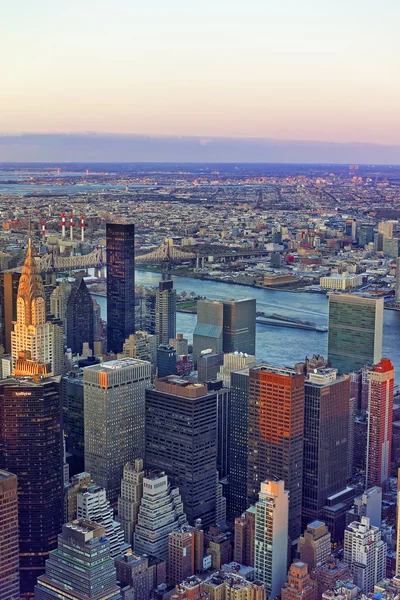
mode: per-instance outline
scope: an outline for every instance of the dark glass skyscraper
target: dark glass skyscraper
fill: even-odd
[[[66,334],[67,347],[71,349],[73,354],[78,354],[82,353],[83,343],[88,343],[91,350],[93,350],[94,330],[93,304],[91,296],[83,278],[81,277],[74,282],[67,302],[66,321],[67,336]]]
[[[20,596],[19,579],[19,558],[18,535],[18,510],[17,479],[16,475],[8,472],[0,470],[0,600],[19,600]]]
[[[159,281],[159,287],[156,291],[156,312],[155,316],[156,322],[156,333],[159,337],[159,344],[169,344],[169,340],[175,338],[176,334],[176,290],[173,289],[173,280]]]
[[[47,378],[36,381],[32,378],[15,378],[0,381],[0,467],[16,474],[18,479],[19,545],[20,561],[21,597],[25,598],[32,594],[37,577],[44,572],[45,561],[49,554],[57,545],[57,536],[61,530],[63,498],[63,465],[61,421],[61,410],[58,378]]]
[[[127,337],[135,332],[135,282],[134,271],[135,267],[134,248],[134,224],[108,223],[106,227],[107,280],[107,347],[109,352],[120,353]]]
[[[228,506],[228,514],[233,517],[241,515],[248,508],[247,477],[248,445],[248,408],[249,386],[249,368],[238,371],[231,372],[231,393],[230,416],[230,464],[229,483]]]

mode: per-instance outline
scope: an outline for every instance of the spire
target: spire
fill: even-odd
[[[26,325],[45,323],[45,298],[42,278],[39,270],[36,264],[32,251],[31,238],[29,234],[27,252],[19,283],[17,298],[17,321]]]

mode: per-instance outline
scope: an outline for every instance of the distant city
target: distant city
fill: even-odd
[[[0,600],[367,600],[397,600],[400,591],[400,167],[357,165],[103,163],[8,164],[0,164]]]

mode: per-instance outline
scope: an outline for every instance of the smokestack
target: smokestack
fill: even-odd
[[[46,221],[42,220],[42,227],[41,229],[42,239],[44,242],[45,232],[45,222]]]
[[[82,213],[81,218],[81,241],[84,242],[84,230],[85,226],[84,221],[84,216]]]
[[[70,217],[70,239],[72,242],[73,238],[73,216],[71,212]]]
[[[62,238],[65,238],[65,214],[63,211],[62,216]]]

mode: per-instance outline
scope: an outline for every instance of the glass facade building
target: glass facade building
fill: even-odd
[[[88,343],[90,349],[93,350],[94,330],[93,301],[82,276],[73,285],[67,302],[66,315],[66,337],[67,347],[70,348],[73,354],[82,354],[83,343]]]
[[[19,557],[18,534],[18,511],[17,476],[9,472],[0,470],[0,600],[20,600],[19,573]]]
[[[125,341],[135,330],[135,275],[134,224],[108,223],[106,227],[107,285],[107,347],[109,352],[121,353]]]
[[[173,280],[159,281],[159,287],[156,291],[156,309],[155,313],[156,327],[156,333],[159,337],[159,343],[167,345],[169,342],[170,338],[175,338],[176,334],[176,290],[173,289]]]
[[[337,369],[340,373],[349,373],[360,369],[367,365],[377,364],[382,359],[382,342],[384,298],[375,298],[352,294],[329,294],[328,350],[328,358],[332,367]]]
[[[232,517],[241,515],[248,508],[247,475],[248,447],[248,411],[249,389],[249,368],[238,371],[231,372],[231,393],[230,416],[230,463],[228,505],[228,514]]]

